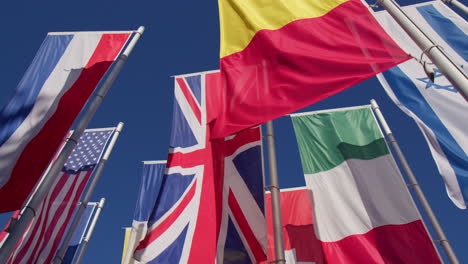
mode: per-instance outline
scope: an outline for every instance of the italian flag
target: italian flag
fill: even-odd
[[[324,260],[329,263],[441,263],[440,259],[429,237],[416,207],[406,187],[402,177],[390,152],[369,106],[293,115],[292,119],[298,144],[307,187],[311,192],[311,198],[316,238],[321,242]]]

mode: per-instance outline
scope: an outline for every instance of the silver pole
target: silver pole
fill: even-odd
[[[83,240],[82,245],[80,246],[75,264],[79,264],[81,261],[83,257],[88,244],[94,229],[100,214],[105,203],[106,198],[101,198],[97,209],[89,228],[84,239]]]
[[[93,178],[82,201],[81,200],[80,206],[70,226],[59,250],[53,261],[54,264],[61,264],[68,248],[71,239],[78,225],[92,195],[94,191],[96,185],[100,177],[107,162],[111,152],[123,128],[124,123],[120,122],[116,127],[115,132],[110,141],[106,149],[93,174],[94,174]]]
[[[269,263],[274,263],[285,264],[284,245],[282,223],[281,214],[280,195],[280,191],[278,182],[278,178],[276,160],[276,155],[274,137],[273,125],[273,121],[266,122],[266,129],[268,149],[269,168],[270,178],[271,197],[273,222],[274,239],[275,245],[275,250],[276,260]]]
[[[6,263],[13,252],[19,240],[20,240],[32,219],[36,216],[36,211],[42,202],[45,196],[49,190],[52,183],[59,173],[78,141],[81,135],[87,126],[92,117],[97,110],[107,92],[112,85],[138,40],[144,31],[144,27],[140,26],[136,33],[124,51],[119,57],[112,70],[108,75],[104,82],[94,96],[82,116],[74,131],[63,147],[55,162],[51,166],[49,171],[44,175],[42,184],[38,188],[34,195],[27,204],[17,223],[13,226],[9,235],[0,249],[0,263]]]
[[[468,82],[467,77],[463,70],[446,54],[440,46],[436,43],[412,21],[397,3],[393,0],[377,0],[397,22],[421,49],[447,78],[468,102]]]
[[[466,15],[468,15],[468,8],[462,3],[461,3],[457,0],[442,0],[442,1],[454,6],[460,10]]]
[[[458,264],[459,262],[437,219],[428,202],[418,182],[409,165],[396,140],[394,136],[382,114],[376,101],[373,98],[371,101],[371,106],[377,118],[381,124],[384,131],[388,139],[389,144],[392,146],[405,172],[409,179],[410,183],[414,190],[416,195],[422,206],[435,232],[439,242],[443,248],[446,255],[451,263]]]

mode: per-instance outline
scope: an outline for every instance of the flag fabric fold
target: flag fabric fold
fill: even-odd
[[[260,124],[309,105],[350,87],[400,63],[409,59],[408,55],[385,33],[368,9],[360,0],[299,0],[295,1],[279,0],[264,2],[260,1],[218,0],[221,30],[221,43],[220,66],[223,88],[221,92],[220,109],[212,131],[212,138],[221,138],[252,126]]]
[[[129,38],[130,33],[75,32],[77,33],[49,33],[42,44],[33,61],[18,85],[12,98],[0,112],[0,201],[0,213],[19,209],[48,165],[54,153],[70,128],[73,122],[96,87],[122,49]]]
[[[28,228],[10,257],[7,263],[50,263],[55,255],[66,228],[85,188],[108,143],[116,128],[106,128],[104,129],[91,129],[85,130],[61,171],[54,180],[49,191],[41,204],[36,211],[37,215],[31,222]]]
[[[136,249],[134,258],[144,263],[257,263],[266,260],[266,226],[264,212],[263,183],[263,169],[261,159],[261,133],[259,128],[252,128],[225,139],[211,140],[208,122],[212,116],[210,109],[216,102],[212,101],[213,95],[222,87],[216,86],[219,73],[205,73],[175,78],[175,98],[172,131],[170,143],[171,148],[159,196],[149,219],[147,233]]]
[[[443,178],[448,195],[455,205],[461,209],[466,209],[468,201],[468,137],[466,131],[468,131],[468,123],[461,121],[466,119],[468,105],[463,97],[432,63],[426,56],[421,56],[422,52],[418,47],[387,13],[379,12],[375,15],[378,20],[391,36],[407,51],[417,58],[427,62],[435,71],[434,83],[428,78],[421,65],[414,59],[401,64],[379,75],[378,78],[388,95],[401,110],[414,119],[425,137],[440,174]],[[405,12],[416,22],[421,29],[428,33],[459,66],[466,72],[468,55],[466,47],[468,30],[468,23],[440,1],[432,1],[427,3],[404,7]]]
[[[329,263],[442,263],[427,232],[415,205],[383,137],[369,106],[345,109],[338,109],[313,113],[295,114],[292,118],[307,187],[311,192],[315,233],[322,246],[324,259]]]

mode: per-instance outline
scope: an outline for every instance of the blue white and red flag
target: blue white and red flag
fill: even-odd
[[[129,38],[131,32],[77,32],[75,33],[49,33],[42,44],[33,61],[17,87],[13,96],[0,112],[0,202],[0,213],[19,209],[48,165],[54,153],[70,128],[73,122],[96,87],[99,82],[117,57]]]
[[[149,220],[147,234],[136,249],[134,256],[137,260],[147,263],[256,263],[266,260],[266,246],[267,240],[264,207],[261,132],[259,128],[253,128],[224,139],[209,141],[209,134],[210,108],[217,103],[211,100],[220,86],[212,85],[217,83],[218,73],[206,73],[175,78],[175,99],[170,152],[161,190]]]
[[[110,138],[115,130],[115,128],[108,128],[104,129],[93,129],[85,130],[80,139],[77,146],[73,150],[59,175],[55,178],[49,190],[42,203],[36,211],[36,216],[32,221],[17,246],[14,252],[10,257],[8,263],[22,264],[23,263],[51,263],[78,202],[83,191],[101,157]]]
[[[74,260],[78,249],[81,245],[85,236],[85,232],[87,231],[89,224],[95,210],[99,203],[88,203],[72,236],[70,241],[66,252],[64,258],[63,256],[62,264],[70,264],[74,263]],[[75,212],[76,213],[79,208],[77,205]]]
[[[140,242],[146,236],[148,223],[150,217],[159,195],[163,182],[166,165],[166,160],[162,161],[144,161],[143,164],[142,176],[139,194],[136,205],[132,225],[128,236],[125,241],[122,264],[132,264],[137,263],[133,257],[133,252]]]

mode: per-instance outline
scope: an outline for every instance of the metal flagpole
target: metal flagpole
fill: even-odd
[[[275,261],[270,261],[270,263],[276,263],[285,264],[284,245],[282,223],[281,214],[280,195],[280,191],[278,181],[277,169],[276,160],[276,154],[274,140],[273,121],[266,122],[266,129],[268,149],[269,170],[270,178],[270,188],[272,200],[272,207],[273,225],[275,248],[275,253],[276,257]]]
[[[98,207],[91,223],[85,237],[84,238],[82,244],[78,250],[77,258],[75,263],[78,264],[80,263],[83,257],[88,244],[98,219],[106,200],[105,198],[101,198],[100,203],[99,201]]]
[[[456,7],[460,10],[466,15],[468,15],[468,8],[462,3],[461,3],[457,0],[442,0],[442,1],[452,5]]]
[[[415,42],[423,51],[423,54],[426,54],[438,68],[447,78],[468,102],[468,82],[467,77],[463,70],[445,53],[443,49],[415,24],[394,0],[377,0]]]
[[[426,213],[429,220],[437,236],[439,242],[443,248],[445,253],[449,259],[450,263],[459,263],[459,262],[437,219],[428,202],[417,180],[410,167],[397,142],[394,136],[382,114],[376,101],[373,98],[371,101],[371,106],[377,118],[381,124],[384,131],[388,139],[388,143],[392,146],[402,166],[405,173],[408,177],[411,185],[413,187],[417,197]]]
[[[124,123],[120,122],[116,127],[115,132],[110,141],[104,153],[95,170],[93,178],[82,201],[81,200],[80,206],[64,238],[61,246],[58,252],[53,261],[54,264],[61,264],[68,248],[71,239],[77,227],[86,208],[97,183],[107,162],[111,152],[123,128]]]
[[[126,48],[117,60],[113,68],[90,102],[72,134],[65,144],[57,158],[43,178],[44,179],[34,195],[26,205],[25,209],[16,223],[11,227],[11,231],[0,250],[0,263],[6,263],[8,259],[13,252],[18,242],[25,232],[30,222],[36,215],[36,210],[40,205],[43,200],[56,176],[58,175],[64,164],[76,145],[81,135],[87,126],[90,120],[100,105],[104,97],[118,75],[134,47],[144,31],[144,27],[140,26]]]

